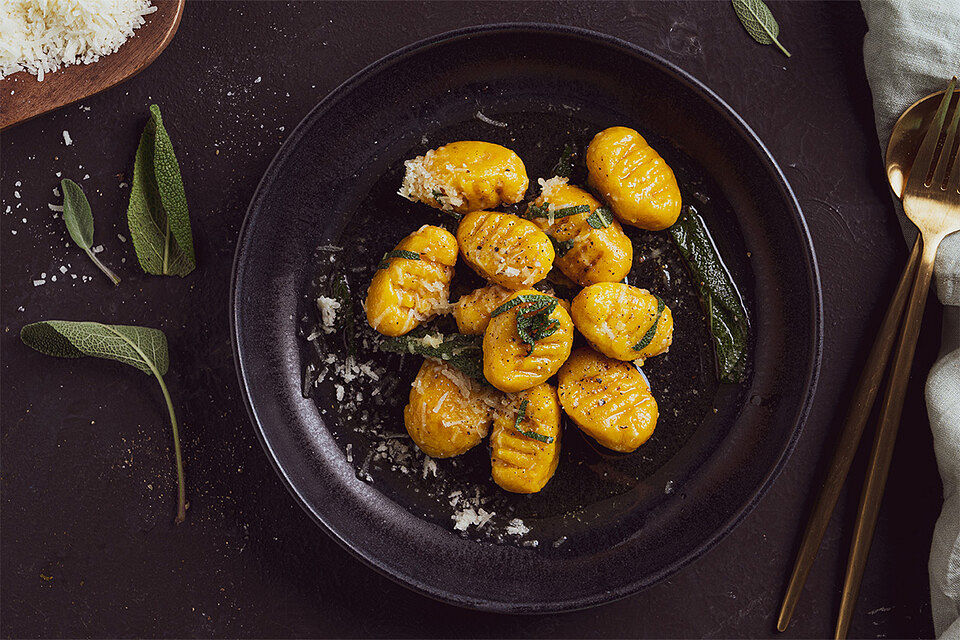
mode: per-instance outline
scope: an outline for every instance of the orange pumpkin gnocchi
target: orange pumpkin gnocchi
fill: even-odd
[[[461,334],[475,335],[482,334],[488,325],[492,312],[512,295],[513,291],[496,284],[489,284],[459,298],[453,308],[453,315],[457,323],[458,329]]]
[[[512,204],[522,200],[529,183],[524,164],[516,153],[500,145],[478,141],[457,141],[428,152],[424,155],[405,162],[405,177],[398,194],[410,200],[422,202],[434,207],[461,213],[497,207],[502,204]]]
[[[650,230],[662,230],[674,224],[679,216],[681,208],[681,196],[675,176],[671,168],[637,131],[626,127],[612,127],[597,133],[588,147],[586,158],[590,184],[604,199],[620,220],[627,224]]]
[[[574,299],[571,306],[571,313],[576,327],[596,350],[607,356],[621,360],[637,360],[665,353],[672,343],[673,323],[671,311],[660,298],[643,289],[620,283],[599,283],[584,288]]]
[[[558,465],[560,450],[560,427],[561,411],[556,390],[551,385],[544,383],[518,394],[509,407],[496,413],[490,440],[491,448],[492,476],[495,482],[505,490],[516,493],[535,493],[540,491],[552,477]]]
[[[608,358],[587,347],[575,350],[559,372],[559,399],[564,410],[581,430],[602,445],[615,451],[627,453],[632,452],[649,439],[655,428],[658,416],[657,404],[643,375],[630,363]]]
[[[495,311],[485,331],[482,344],[484,377],[494,386],[503,391],[510,393],[526,390],[544,382],[558,371],[571,352],[573,338],[573,322],[568,312],[557,299],[533,290],[522,290],[515,293]]]
[[[632,243],[607,208],[597,211],[602,205],[592,195],[580,188],[567,184],[567,179],[557,177],[545,182],[540,196],[528,209],[528,215],[535,215],[532,221],[554,241],[556,254],[554,262],[563,274],[580,285],[585,286],[599,282],[616,282],[622,280],[629,272],[632,266],[633,250]],[[586,211],[556,218],[551,215],[555,212],[571,211],[571,208],[582,208]],[[542,210],[542,215],[535,213]]]
[[[417,446],[431,457],[444,458],[460,455],[476,445],[488,434],[493,418],[493,408],[498,402],[492,390],[485,388],[448,364],[426,359],[412,385],[408,403],[404,409],[404,423],[408,433]]]
[[[451,233],[440,227],[425,225],[402,240],[393,251],[389,252],[374,276],[368,289],[365,307],[368,322],[372,328],[387,336],[400,336],[406,334],[448,304],[449,288],[457,258],[457,245],[455,237]]]
[[[546,277],[553,264],[555,254],[550,238],[534,224],[515,215],[495,212],[477,211],[465,216],[459,224],[457,238],[463,258],[476,272],[487,279],[508,289],[515,290],[530,286]]]

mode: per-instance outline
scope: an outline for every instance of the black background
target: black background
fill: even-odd
[[[0,632],[4,637],[73,636],[770,636],[807,510],[853,386],[906,253],[885,184],[861,50],[865,25],[858,3],[771,3],[792,59],[747,38],[728,3],[330,3],[216,2],[190,0],[174,42],[151,67],[123,85],[5,132],[0,140],[0,267],[2,271],[0,537]],[[823,368],[814,407],[796,451],[772,489],[739,527],[706,556],[650,590],[602,608],[545,617],[498,616],[457,609],[413,594],[360,564],[316,528],[284,489],[264,456],[240,399],[228,335],[228,290],[233,248],[247,203],[272,156],[295,125],[327,92],[372,61],[412,41],[458,27],[500,21],[538,21],[576,25],[619,36],[660,54],[701,79],[742,115],[771,149],[795,189],[813,234],[824,285],[826,332]],[[911,385],[888,486],[851,636],[924,637],[932,635],[926,562],[941,492],[922,400],[922,374]],[[133,155],[151,101],[160,105],[178,155],[190,204],[199,268],[186,279],[144,276],[137,266],[124,220]],[[138,371],[102,360],[55,361],[27,349],[16,336],[23,323],[52,318],[143,324],[162,328],[171,340],[171,371],[166,377],[182,423],[190,505],[186,524],[173,526],[175,479],[169,431],[159,387]],[[864,465],[861,451],[787,637],[831,635]],[[82,184],[95,211],[100,257],[124,278],[116,290],[68,240],[62,221],[49,209],[60,172]],[[935,355],[941,313],[930,303],[915,370],[927,371]]]

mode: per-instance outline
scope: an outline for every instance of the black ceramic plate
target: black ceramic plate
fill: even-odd
[[[500,25],[462,30],[412,45],[369,66],[322,101],[292,133],[265,175],[250,206],[237,248],[232,291],[231,321],[239,375],[252,418],[270,458],[295,497],[326,531],[374,568],[424,594],[464,606],[509,612],[546,612],[590,606],[616,599],[656,582],[707,550],[745,515],[777,475],[798,438],[814,390],[820,358],[822,326],[819,280],[811,242],[797,202],[776,163],[746,124],[711,91],[671,64],[627,42],[575,28],[539,25]],[[318,356],[308,345],[322,344],[318,351],[342,349],[342,344],[304,340],[301,318],[313,318],[316,278],[343,271],[361,296],[377,259],[406,234],[440,214],[396,197],[404,159],[454,139],[483,139],[513,147],[523,158],[532,179],[547,177],[567,139],[582,145],[597,129],[622,124],[639,129],[675,168],[687,202],[703,214],[747,304],[754,325],[748,379],[742,384],[716,385],[706,328],[689,280],[662,234],[632,233],[641,249],[633,278],[666,296],[678,319],[673,349],[645,366],[662,409],[655,437],[632,456],[610,456],[568,427],[558,474],[539,496],[514,496],[495,490],[483,446],[454,461],[440,461],[439,478],[423,476],[415,450],[398,466],[376,434],[404,431],[398,414],[417,366],[415,359],[359,352],[358,357],[398,384],[388,396],[337,399],[335,385],[321,384],[312,400],[302,397],[303,368]],[[459,486],[480,491],[486,508],[497,514],[487,528],[454,531],[449,496]],[[523,536],[504,533],[506,519],[520,518],[531,531]],[[317,250],[326,244],[345,248],[341,251]]]

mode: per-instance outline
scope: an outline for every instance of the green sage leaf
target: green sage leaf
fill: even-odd
[[[378,266],[378,270],[386,268],[389,264],[390,259],[394,258],[398,258],[418,261],[422,259],[419,253],[406,250],[392,250],[385,253],[381,261]]]
[[[52,356],[74,358],[85,356],[114,360],[130,365],[148,374],[156,372],[160,375],[166,374],[169,364],[167,340],[163,332],[152,328],[122,325],[110,325],[93,322],[78,322],[53,320],[25,325],[21,330],[21,340],[33,349]]]
[[[642,337],[640,341],[631,348],[635,351],[641,351],[651,343],[655,336],[662,313],[665,307],[665,304],[659,296],[655,296],[657,301],[657,311],[652,324]]]
[[[63,210],[63,218],[71,239],[83,250],[99,269],[116,285],[120,283],[120,278],[97,258],[96,254],[92,250],[94,234],[94,224],[91,207],[81,187],[73,181],[65,178],[61,182],[61,189],[64,197]]]
[[[349,355],[354,356],[356,351],[355,336],[355,322],[352,293],[349,282],[345,273],[341,272],[332,280],[331,289],[331,297],[337,301],[340,305],[336,323],[336,330],[341,331],[343,335],[343,341]]]
[[[522,218],[529,220],[541,217],[546,217],[547,213],[549,210],[549,203],[544,202],[543,204],[537,205],[532,204],[528,206],[527,210],[519,212],[517,215]]]
[[[483,374],[482,351],[482,335],[468,335],[456,333],[445,335],[422,327],[404,336],[386,338],[379,344],[382,350],[397,353],[412,353],[443,361],[458,369],[466,375],[479,381],[487,383]]]
[[[736,288],[702,219],[693,208],[688,206],[674,225],[668,230],[679,249],[697,285],[708,319],[717,357],[718,377],[722,382],[739,382],[744,379],[748,352],[749,330],[748,315],[740,295]]]
[[[27,324],[20,330],[21,340],[28,346],[47,355],[66,358],[78,358],[86,356],[117,361],[131,366],[156,378],[163,394],[172,428],[178,485],[178,493],[176,523],[182,522],[186,516],[186,502],[185,477],[177,421],[171,398],[163,378],[169,368],[169,359],[167,339],[162,331],[147,327],[53,320]]]
[[[500,305],[492,312],[491,317],[496,317],[524,303],[536,302],[549,303],[551,302],[556,303],[556,299],[545,294],[523,294],[509,300]]]
[[[602,206],[596,209],[586,220],[591,227],[595,229],[599,229],[608,227],[612,224],[614,217],[612,211],[606,207]]]
[[[94,229],[94,223],[90,205],[81,187],[73,181],[65,178],[61,182],[61,188],[63,195],[63,218],[70,236],[77,245],[84,250],[92,248]]]
[[[549,444],[554,442],[554,438],[550,436],[545,436],[532,430],[523,430],[520,425],[526,417],[526,411],[530,400],[524,399],[519,406],[518,413],[515,421],[514,428],[517,432],[526,437],[545,443]]]
[[[151,104],[149,119],[141,137],[136,154],[127,217],[133,243],[140,264],[145,272],[156,275],[174,275],[185,276],[194,270],[196,266],[191,228],[184,187],[170,137],[163,126],[159,108]]]
[[[573,170],[577,153],[576,146],[569,142],[566,142],[561,155],[553,169],[554,176],[569,178]]]
[[[769,8],[762,0],[732,0],[733,7],[744,28],[753,39],[762,45],[774,44],[787,57],[792,56],[781,44],[778,40],[779,30],[779,25]]]

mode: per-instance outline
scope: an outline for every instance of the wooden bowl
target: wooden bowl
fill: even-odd
[[[105,90],[135,75],[151,64],[170,42],[178,28],[186,0],[154,0],[157,11],[145,17],[145,24],[115,52],[91,64],[79,64],[67,66],[46,75],[41,83],[35,76],[23,71],[10,75],[0,81],[0,130],[4,129]]]

